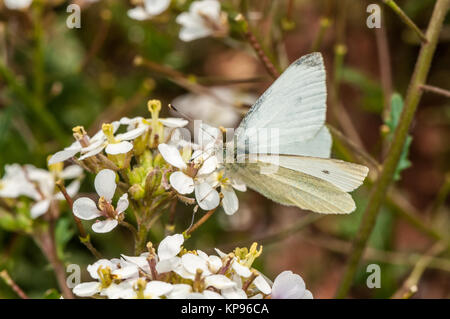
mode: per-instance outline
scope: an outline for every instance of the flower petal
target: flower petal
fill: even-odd
[[[211,155],[203,162],[200,168],[197,173],[197,175],[205,175],[210,174],[216,170],[218,165],[218,161],[216,156],[213,156]]]
[[[107,169],[103,169],[97,174],[95,178],[94,183],[95,188],[98,195],[105,198],[110,203],[114,195],[116,188],[116,184],[115,180],[116,178],[116,174],[113,170]]]
[[[168,294],[173,288],[171,284],[165,282],[154,280],[149,282],[148,282],[146,286],[144,291],[144,295],[149,295],[152,297],[157,296],[157,297]]]
[[[153,16],[158,15],[165,11],[169,6],[170,4],[170,0],[144,0],[144,5],[145,9],[149,14]]]
[[[184,268],[189,272],[193,274],[196,274],[198,268],[199,269],[203,271],[203,275],[207,275],[210,274],[206,261],[200,257],[191,253],[185,253],[181,258],[181,262]]]
[[[181,249],[181,245],[183,244],[184,240],[184,236],[181,234],[173,234],[175,235],[168,236],[164,238],[161,242],[158,247],[158,256],[160,260],[163,260],[168,259],[174,257],[179,253]]]
[[[97,221],[92,225],[92,229],[94,232],[101,233],[105,233],[109,232],[113,229],[118,225],[118,221],[114,219],[109,218],[102,221]]]
[[[122,141],[127,140],[132,140],[140,136],[146,131],[147,127],[145,126],[141,126],[122,134],[118,134],[116,137],[117,139]]]
[[[176,256],[174,257],[162,260],[159,261],[156,265],[156,269],[159,274],[168,272],[173,271],[179,266],[181,262],[181,258]]]
[[[123,142],[115,143],[109,143],[106,147],[105,152],[112,155],[125,154],[132,150],[133,148],[133,144],[127,141],[121,141]]]
[[[302,278],[298,275],[291,272],[293,271],[284,271],[278,275],[274,281],[272,288],[272,299],[302,299],[305,292],[305,284]]]
[[[71,165],[64,168],[64,169],[59,175],[60,178],[65,179],[71,179],[79,177],[83,174],[83,168],[78,165]]]
[[[238,210],[239,206],[239,204],[237,196],[234,190],[230,187],[221,187],[221,192],[223,195],[222,205],[226,214],[228,215],[232,215]]]
[[[116,210],[119,214],[125,211],[128,207],[129,206],[128,195],[129,194],[125,193],[119,199],[117,203]]]
[[[224,297],[217,293],[213,291],[209,290],[205,290],[204,289],[203,294],[206,299],[224,299]]]
[[[38,202],[31,207],[30,214],[33,219],[35,219],[44,214],[47,212],[50,206],[51,200],[47,199],[46,200],[42,200]]]
[[[81,146],[78,148],[69,149],[67,148],[52,155],[48,162],[49,165],[55,164],[56,163],[63,162],[68,159],[72,157],[79,152],[80,152],[81,148]]]
[[[218,192],[209,184],[205,182],[195,186],[195,195],[197,202],[202,209],[205,210],[210,210],[215,208],[219,205],[220,201],[220,197]]]
[[[209,256],[207,261],[209,268],[211,272],[216,273],[223,265],[221,258],[220,258],[216,256],[213,255]]]
[[[217,274],[213,275],[210,275],[205,278],[205,283],[206,287],[212,286],[213,287],[219,289],[219,290],[232,288],[236,286],[236,285],[237,284],[227,277],[223,275]]]
[[[139,6],[128,10],[127,13],[128,17],[135,20],[142,21],[150,18],[152,16],[142,7]]]
[[[232,269],[240,276],[246,278],[250,277],[252,273],[251,272],[249,268],[240,264],[237,260],[235,258],[232,264]]]
[[[101,212],[98,210],[95,202],[89,198],[85,197],[81,197],[76,200],[73,204],[73,212],[75,216],[81,219],[86,220],[90,220],[98,217],[101,216]]]
[[[177,128],[186,126],[189,122],[187,120],[179,118],[168,118],[162,119],[162,118],[158,120],[165,126],[171,128]]]
[[[221,292],[222,296],[227,299],[247,299],[247,295],[246,294],[242,289],[236,288],[231,288],[227,289],[223,289]]]
[[[78,296],[81,297],[89,297],[94,295],[100,292],[101,286],[99,282],[88,282],[84,283],[81,283],[74,287],[73,289],[73,293]]]
[[[178,171],[171,174],[169,180],[172,187],[180,194],[189,194],[193,192],[194,190],[194,183],[193,179],[182,172]]]
[[[270,294],[272,290],[270,286],[264,278],[260,275],[256,277],[253,283],[254,283],[257,288],[264,294]]]
[[[83,155],[79,157],[79,160],[83,160],[85,159],[96,155],[103,151],[105,145],[101,145],[88,152],[84,153],[83,154]]]
[[[158,144],[158,149],[161,154],[166,162],[173,166],[183,170],[187,168],[187,166],[177,148],[171,145],[165,144]]]
[[[169,293],[167,297],[170,299],[186,299],[188,295],[192,292],[192,287],[191,285],[183,284],[174,284],[173,287],[172,291]]]

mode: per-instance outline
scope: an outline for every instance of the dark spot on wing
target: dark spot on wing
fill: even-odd
[[[323,170],[321,171],[325,174],[329,174],[331,173],[327,170]]]
[[[312,67],[317,66],[323,64],[321,54],[317,52],[303,56],[294,62],[295,65],[306,65]]]

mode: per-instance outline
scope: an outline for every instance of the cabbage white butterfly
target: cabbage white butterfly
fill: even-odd
[[[312,53],[302,57],[290,65],[286,70],[259,98],[245,116],[235,133],[232,142],[228,142],[226,146],[224,166],[226,174],[245,183],[249,187],[278,203],[326,214],[347,214],[355,210],[356,206],[349,192],[354,190],[362,184],[368,172],[368,167],[330,158],[332,140],[329,132],[325,125],[326,109],[326,77],[323,59],[320,53]],[[228,152],[231,148],[234,154],[231,162]],[[266,132],[269,130],[276,130],[276,136]],[[262,130],[266,134],[259,134]],[[248,160],[253,156],[253,160]]]

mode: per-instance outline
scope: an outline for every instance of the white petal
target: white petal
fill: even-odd
[[[105,152],[112,155],[125,154],[132,150],[133,148],[133,144],[127,141],[121,141],[123,142],[115,143],[109,143],[106,147]]]
[[[128,266],[120,268],[117,269],[112,272],[112,274],[118,276],[119,279],[126,279],[136,277],[138,277],[139,273],[139,270],[137,266],[133,265],[128,265]]]
[[[242,289],[234,288],[231,288],[227,289],[223,289],[221,292],[222,296],[227,299],[247,299],[247,295],[246,294]]]
[[[179,36],[182,41],[188,42],[201,38],[206,37],[213,34],[213,31],[207,28],[202,26],[202,27],[195,28],[183,27],[180,31]]]
[[[235,258],[232,264],[232,269],[240,276],[246,278],[250,277],[252,273],[251,272],[249,268],[240,264]]]
[[[177,128],[186,126],[188,123],[188,121],[184,119],[178,118],[167,118],[165,119],[159,119],[160,122],[165,126],[171,128]]]
[[[238,210],[239,204],[237,196],[233,189],[230,187],[222,187],[221,191],[223,195],[222,205],[226,214],[228,215],[232,215]]]
[[[101,286],[99,282],[85,282],[87,283],[83,283],[79,284],[73,288],[73,293],[78,296],[81,297],[89,297],[94,295],[100,292]]]
[[[139,6],[128,10],[127,13],[128,17],[135,20],[142,21],[150,18],[151,16],[151,15],[147,13],[147,11],[143,8]]]
[[[195,195],[197,202],[202,209],[205,210],[210,210],[215,208],[219,205],[220,201],[219,193],[214,189],[213,189],[211,185],[205,182],[206,183],[202,183],[195,186]]]
[[[169,163],[169,164],[182,170],[187,168],[187,166],[177,148],[173,146],[165,144],[158,144],[158,149],[165,161]]]
[[[197,269],[199,269],[203,271],[203,275],[206,275],[210,273],[206,261],[204,260],[200,257],[191,253],[185,253],[181,258],[181,262],[184,268],[189,272],[193,274],[196,274]]]
[[[208,261],[207,261],[209,268],[211,271],[211,272],[215,273],[223,266],[221,258],[213,255],[208,257]]]
[[[187,295],[185,299],[206,299],[205,295],[201,293],[196,292],[192,292]]]
[[[108,202],[110,202],[114,195],[116,188],[116,184],[115,180],[116,178],[116,174],[113,170],[107,169],[103,169],[97,174],[95,178],[94,183],[95,188],[98,195],[105,198]]]
[[[65,179],[71,179],[76,178],[82,175],[83,171],[83,168],[77,165],[71,165],[67,167],[59,174],[59,176],[60,178]]]
[[[223,297],[219,294],[213,291],[209,290],[205,290],[204,289],[203,294],[206,299],[224,299],[224,297]]]
[[[258,276],[257,276],[253,282],[258,289],[263,293],[267,295],[268,294],[270,294],[272,290],[270,286],[264,278],[260,275]]]
[[[120,214],[121,213],[125,211],[128,207],[129,206],[128,195],[129,194],[125,193],[119,199],[117,203],[116,211]]]
[[[101,212],[98,210],[96,205],[94,201],[89,198],[85,197],[81,197],[76,200],[73,204],[73,212],[75,216],[81,219],[86,220],[90,220],[95,218],[101,216]]]
[[[114,219],[109,218],[102,221],[97,221],[92,225],[92,229],[94,232],[101,233],[105,233],[109,232],[113,229],[118,225],[118,221]]]
[[[192,286],[185,284],[174,284],[173,287],[172,291],[169,293],[167,297],[170,299],[186,299],[188,295],[192,292]]]
[[[193,192],[194,190],[194,183],[193,179],[182,172],[178,171],[171,174],[169,180],[172,187],[180,194],[189,194]]]
[[[158,297],[164,295],[168,294],[172,289],[172,285],[168,283],[160,281],[153,280],[153,281],[148,282],[146,286],[144,291],[144,295],[149,295],[153,297],[156,296]]]
[[[57,163],[62,162],[70,158],[71,158],[81,150],[81,146],[79,149],[65,149],[56,153],[53,155],[51,157],[48,162],[49,166],[50,165]]]
[[[157,15],[161,14],[163,12],[168,8],[170,4],[170,0],[144,0],[144,5],[145,9],[149,14],[154,16]]]
[[[218,248],[214,248],[214,249],[221,259],[222,258],[223,258],[227,256],[227,254],[226,254],[219,249]]]
[[[298,275],[291,272],[293,271],[284,271],[278,275],[274,281],[272,288],[272,299],[302,299],[305,292],[305,284],[302,278]]]
[[[205,175],[210,174],[216,170],[218,165],[218,161],[216,156],[209,156],[202,164],[200,168],[197,173],[199,175]]]
[[[37,218],[47,212],[50,206],[51,200],[47,199],[38,202],[31,207],[31,209],[30,214],[33,219]]]
[[[232,187],[239,191],[244,192],[248,189],[247,188],[246,186],[243,182],[233,179],[232,178],[231,183]]]
[[[126,265],[125,266],[130,264],[135,265],[141,268],[146,268],[148,265],[149,267],[147,259],[148,253],[143,253],[145,254],[141,254],[141,256],[130,256],[122,255],[120,256],[124,259],[122,260],[120,260],[120,264]]]
[[[175,235],[168,236],[163,239],[159,245],[158,250],[158,256],[160,260],[163,260],[168,259],[174,257],[179,253],[181,249],[181,245],[183,244],[184,240],[184,238],[182,234],[173,234]]]
[[[236,286],[236,283],[234,282],[224,275],[217,274],[215,275],[211,275],[205,278],[205,283],[206,287],[212,286],[220,290],[232,288]]]
[[[93,264],[87,266],[87,270],[92,278],[95,279],[100,279],[99,275],[98,274],[98,270],[100,267],[104,269],[108,268],[113,271],[114,270],[118,267],[117,266],[109,260],[105,259],[100,259]]]
[[[249,298],[250,299],[263,299],[263,295],[260,293],[258,294],[257,294]]]
[[[122,134],[118,134],[116,137],[117,139],[122,141],[125,140],[132,140],[140,136],[145,132],[147,128],[144,126],[140,126],[140,127],[133,129],[127,132]]]
[[[102,143],[102,145],[86,153],[83,153],[83,155],[79,157],[79,160],[83,160],[90,157],[94,156],[100,153],[104,149],[104,145]]]
[[[79,179],[75,180],[67,186],[66,190],[69,196],[73,197],[78,193],[80,186],[81,183]]]
[[[156,265],[156,269],[159,274],[168,272],[173,271],[179,266],[181,262],[181,258],[176,256],[177,257],[167,258],[169,259],[160,260]]]

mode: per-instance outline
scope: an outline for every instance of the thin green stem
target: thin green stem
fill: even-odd
[[[384,3],[391,8],[406,25],[414,31],[423,42],[427,42],[427,37],[418,27],[406,14],[396,3],[394,0],[383,0]]]
[[[435,5],[426,36],[429,42],[423,43],[408,90],[406,97],[403,111],[391,145],[379,177],[374,186],[373,190],[370,195],[368,205],[366,209],[355,239],[354,238],[352,252],[349,258],[347,266],[336,294],[336,298],[343,298],[347,295],[358,267],[359,262],[362,256],[376,221],[379,210],[391,183],[398,164],[409,129],[422,94],[420,86],[425,83],[431,64],[445,16],[450,6],[450,0],[438,0]]]

